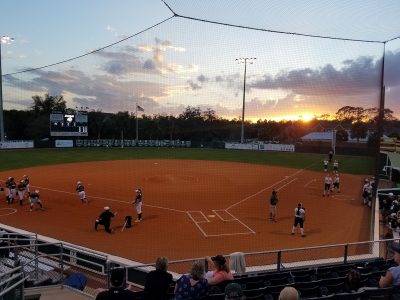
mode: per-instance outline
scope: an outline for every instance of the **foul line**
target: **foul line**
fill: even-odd
[[[230,213],[229,211],[225,210],[229,215],[231,215],[232,218],[241,224],[248,229],[251,233],[255,234],[256,232],[252,230],[252,229],[237,218]]]
[[[269,189],[270,189],[275,186],[291,177],[293,177],[299,173],[305,170],[306,168],[299,170],[294,173],[293,174],[278,181],[263,189],[237,202],[226,208],[226,210],[228,210],[236,206],[241,203],[246,201],[251,198],[260,194]],[[289,182],[289,183],[293,182],[293,180]]]
[[[312,179],[304,185],[304,188],[308,188],[311,183],[316,182],[316,179]]]
[[[128,201],[119,200],[115,199],[108,198],[95,196],[87,196],[87,198],[92,198],[96,199],[109,201],[113,202],[117,202],[126,204],[130,204],[130,202]],[[183,213],[186,213],[184,212],[186,211],[169,208],[158,206],[146,204],[143,204],[143,206],[151,207],[165,210]],[[76,195],[76,193],[65,191],[53,189],[37,186],[31,186],[33,187],[50,191],[68,194],[72,195]]]

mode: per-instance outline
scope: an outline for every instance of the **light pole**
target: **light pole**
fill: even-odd
[[[4,122],[3,107],[3,103],[2,84],[2,71],[1,60],[2,62],[1,53],[1,48],[2,44],[9,44],[14,41],[14,38],[12,38],[8,36],[0,36],[0,141],[3,142],[4,142],[5,138],[4,129]]]
[[[239,58],[235,59],[239,64],[243,63],[245,65],[244,72],[244,76],[243,95],[242,116],[241,138],[241,142],[243,145],[244,141],[244,125],[245,107],[245,97],[246,81],[246,77],[247,63],[252,64],[253,64],[253,61],[257,59],[255,57],[251,58],[245,57],[247,58]]]

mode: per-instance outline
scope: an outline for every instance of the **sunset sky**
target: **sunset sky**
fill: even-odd
[[[2,64],[4,109],[25,109],[32,105],[32,95],[63,95],[69,107],[85,107],[106,112],[133,111],[136,103],[144,108],[146,114],[179,114],[188,106],[214,109],[218,115],[228,118],[240,118],[242,106],[244,64],[237,64],[236,58],[255,57],[254,63],[247,65],[246,106],[246,119],[254,121],[258,119],[307,119],[324,114],[334,115],[344,105],[360,106],[366,108],[377,107],[379,102],[381,61],[383,50],[383,43],[324,39],[274,33],[209,23],[175,16],[161,0],[134,1],[128,0],[113,1],[99,0],[93,1],[1,0],[0,35],[11,35],[16,41],[10,45],[2,45]],[[262,29],[372,41],[386,41],[400,36],[400,3],[396,1],[355,0],[351,1],[323,1],[201,0],[165,0],[178,15]],[[400,40],[396,39],[386,44],[385,68],[386,106],[394,111],[395,116],[400,118]],[[115,45],[92,54],[60,64],[56,63],[83,55],[111,44]],[[26,69],[41,68],[33,71],[18,73]],[[159,22],[163,23],[148,29]]]

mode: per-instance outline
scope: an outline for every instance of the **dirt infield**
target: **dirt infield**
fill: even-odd
[[[341,193],[322,198],[324,172],[311,171],[250,164],[207,161],[147,159],[149,160],[112,161],[66,164],[15,170],[0,173],[0,178],[11,176],[18,179],[27,173],[31,178],[31,187],[39,189],[46,211],[35,210],[30,213],[27,199],[22,207],[16,203],[8,205],[2,192],[0,208],[0,222],[6,224],[115,255],[150,263],[159,255],[168,256],[171,260],[212,255],[218,253],[226,254],[237,251],[249,252],[361,241],[369,240],[370,224],[370,209],[360,204],[362,176],[341,174]],[[130,203],[138,186],[143,190],[143,221],[121,232],[125,215],[136,217],[135,208]],[[105,206],[110,206],[112,211],[119,212],[112,222],[115,234],[106,234],[102,228],[97,233],[94,229],[94,222]],[[305,238],[290,235],[295,207],[300,200],[306,207]],[[278,192],[280,201],[277,207],[277,223],[269,223],[269,197],[274,187]],[[83,181],[90,204],[81,204],[75,189],[77,180]]]

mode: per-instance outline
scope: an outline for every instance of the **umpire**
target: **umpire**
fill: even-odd
[[[95,221],[95,229],[97,232],[97,228],[99,224],[104,226],[106,232],[111,234],[112,232],[110,228],[111,220],[117,213],[113,213],[111,212],[109,207],[107,205],[105,208],[104,206],[104,211],[100,214],[99,218]]]

